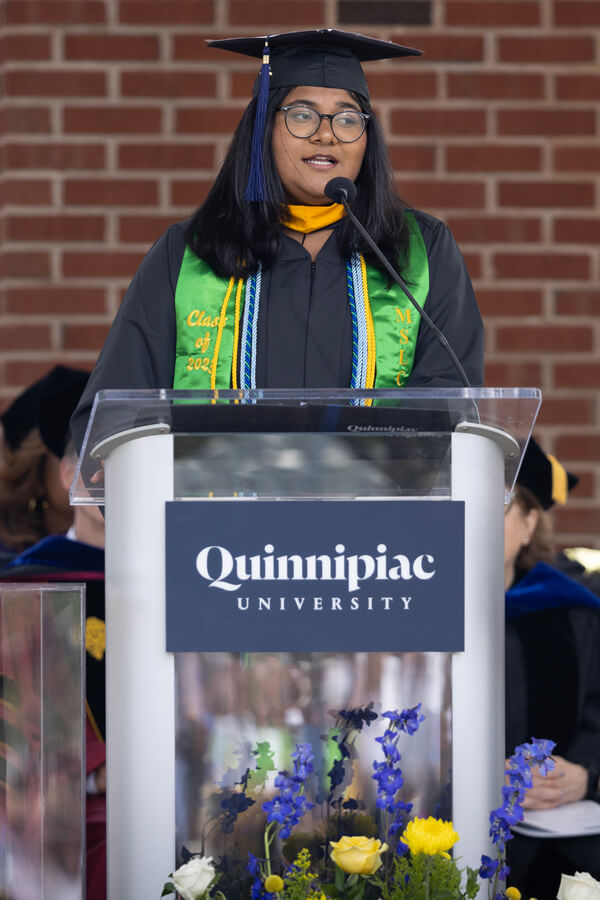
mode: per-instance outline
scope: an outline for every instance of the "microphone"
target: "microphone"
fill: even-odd
[[[335,177],[328,182],[324,188],[324,192],[327,197],[335,202],[343,205],[352,203],[356,197],[357,191],[355,184],[350,179],[343,177]]]
[[[374,241],[350,209],[349,204],[353,202],[357,193],[356,186],[349,178],[337,177],[332,179],[325,185],[324,192],[328,198],[343,205],[350,219],[376,255],[392,278],[399,286],[448,354],[458,373],[464,387],[469,388],[471,387],[465,372],[459,360],[444,334],[440,330],[414,297],[404,281],[391,265]]]

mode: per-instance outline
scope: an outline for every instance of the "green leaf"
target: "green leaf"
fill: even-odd
[[[161,893],[161,897],[165,896],[169,894],[174,894],[176,891],[174,884],[171,882],[166,882]]]
[[[474,900],[478,893],[479,889],[479,882],[478,884],[479,875],[478,870],[470,867],[466,867],[467,879],[465,892],[466,896],[470,900]]]
[[[338,893],[342,893],[344,890],[345,884],[343,871],[336,865],[335,868],[335,885]]]
[[[359,881],[361,882],[356,883],[348,893],[347,896],[348,900],[359,900],[363,897],[364,893],[365,884],[364,880]]]
[[[265,741],[263,742],[257,742],[256,748],[252,752],[256,759],[256,769],[252,771],[252,779],[253,787],[264,787],[266,782],[268,771],[275,771],[274,753],[269,742]]]

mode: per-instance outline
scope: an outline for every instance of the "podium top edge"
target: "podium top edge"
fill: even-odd
[[[245,390],[186,390],[164,389],[141,389],[135,390],[107,389],[97,392],[94,406],[106,403],[130,401],[140,402],[159,400],[163,401],[189,399],[202,403],[208,400],[245,400],[251,402],[269,401],[312,402],[326,402],[374,399],[496,399],[505,399],[540,400],[542,395],[540,388],[530,387],[473,387],[467,388],[435,387],[405,388],[365,389],[357,390],[348,388],[330,389],[294,389],[272,388]]]

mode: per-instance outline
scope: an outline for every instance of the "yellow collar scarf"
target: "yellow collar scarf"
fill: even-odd
[[[342,204],[335,203],[327,206],[316,206],[288,205],[283,208],[282,224],[289,229],[307,234],[326,228],[341,220],[345,214],[345,210]]]

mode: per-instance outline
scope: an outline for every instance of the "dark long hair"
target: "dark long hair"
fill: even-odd
[[[272,137],[275,114],[289,92],[288,87],[270,91],[263,145],[264,175],[268,201],[246,203],[244,196],[250,164],[250,154],[256,106],[256,96],[248,105],[234,134],[224,162],[205,201],[196,212],[188,228],[187,241],[191,249],[221,277],[245,277],[256,270],[260,261],[265,266],[271,265],[278,257],[281,234],[281,208],[286,202],[285,193],[275,165],[272,149]],[[402,268],[406,259],[408,244],[408,232],[403,213],[404,205],[395,188],[390,164],[381,128],[369,104],[358,95],[352,94],[364,112],[369,114],[366,151],[360,172],[356,180],[357,195],[352,207],[353,211],[393,266]],[[373,265],[381,267],[362,238],[346,217],[335,231],[341,254],[347,259],[355,248]]]

